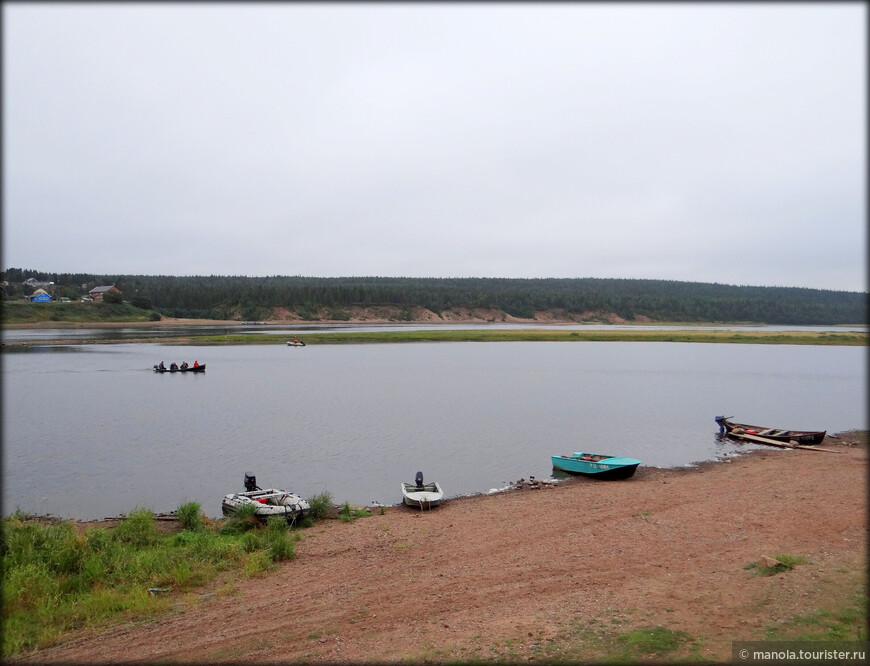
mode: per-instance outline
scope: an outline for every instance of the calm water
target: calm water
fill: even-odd
[[[438,480],[449,496],[487,491],[523,477],[551,477],[550,454],[586,450],[637,457],[650,466],[679,466],[726,456],[751,447],[720,440],[714,418],[718,413],[761,425],[836,431],[866,427],[865,347],[839,347],[621,342],[409,343],[405,344],[207,347],[132,344],[37,347],[33,352],[3,354],[3,514],[21,510],[89,520],[124,513],[138,506],[166,512],[187,501],[198,501],[208,515],[219,516],[222,495],[242,489],[243,473],[254,472],[260,485],[282,487],[307,497],[328,490],[337,502],[394,504],[400,501],[399,485],[421,469],[428,480]],[[208,363],[205,374],[156,375],[150,368],[160,360]]]

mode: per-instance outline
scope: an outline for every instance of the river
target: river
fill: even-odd
[[[719,414],[762,425],[833,432],[867,427],[866,347],[638,342],[454,342],[444,343],[285,346],[265,345],[210,347],[136,343],[32,346],[29,352],[3,354],[3,515],[15,510],[88,520],[126,513],[139,506],[165,513],[188,501],[199,502],[208,516],[219,516],[222,495],[241,490],[244,472],[255,474],[261,487],[279,487],[309,497],[327,490],[336,503],[399,503],[401,485],[421,469],[427,480],[438,480],[449,497],[497,489],[521,478],[552,476],[551,455],[583,450],[640,458],[646,466],[674,467],[729,457],[758,447],[722,440],[713,418]],[[151,367],[160,360],[208,364],[203,374],[155,374]],[[819,463],[836,464],[835,455]]]

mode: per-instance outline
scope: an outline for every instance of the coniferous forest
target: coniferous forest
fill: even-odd
[[[21,283],[30,278],[50,283],[55,297],[80,298],[96,285],[115,285],[128,303],[171,317],[255,320],[267,319],[274,308],[285,308],[306,319],[315,319],[325,308],[332,319],[344,319],[344,307],[392,306],[410,318],[412,308],[421,307],[438,313],[457,308],[490,308],[518,318],[531,318],[540,311],[558,312],[569,317],[591,312],[610,313],[628,321],[715,322],[747,322],[786,325],[816,325],[861,324],[867,322],[867,293],[784,287],[743,286],[660,280],[592,278],[556,279],[364,277],[329,278],[293,276],[167,276],[48,273],[29,269],[9,268],[2,275],[6,300],[21,299],[29,289]]]

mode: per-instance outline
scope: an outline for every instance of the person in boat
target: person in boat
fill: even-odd
[[[163,370],[167,369],[165,367],[164,361],[161,361],[158,367],[159,367],[159,369]]]
[[[187,362],[185,360],[181,365],[181,369],[187,369],[189,366]]]
[[[177,363],[173,362],[170,366],[170,370],[177,370],[178,368],[178,367]]]
[[[294,337],[294,343],[297,344],[299,343],[298,337]]]
[[[194,367],[199,367],[198,361],[196,360],[195,360],[193,368]]]

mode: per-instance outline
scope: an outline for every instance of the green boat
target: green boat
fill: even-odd
[[[551,456],[553,467],[559,470],[580,474],[600,479],[625,479],[632,476],[642,461],[631,458],[581,452],[576,452],[571,455],[557,455]]]

